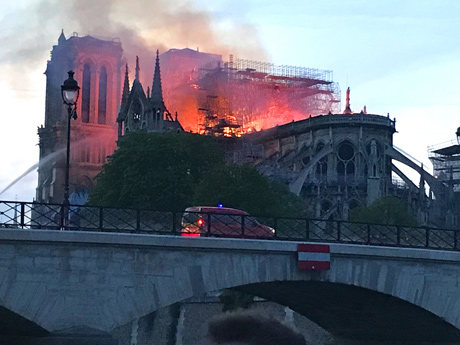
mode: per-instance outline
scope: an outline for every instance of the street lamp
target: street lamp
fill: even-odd
[[[69,174],[70,152],[70,138],[71,118],[77,119],[76,109],[77,99],[78,101],[80,86],[79,88],[78,83],[73,77],[74,73],[72,70],[68,72],[68,79],[66,79],[61,87],[61,94],[64,104],[66,104],[68,108],[67,135],[66,163],[65,174],[64,204],[69,205]]]

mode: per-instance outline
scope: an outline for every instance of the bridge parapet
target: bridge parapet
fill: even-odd
[[[86,206],[31,203],[7,201],[0,201],[0,228],[11,229],[17,228],[30,229],[75,230],[97,232],[113,232],[181,236],[181,226],[182,212],[171,212],[148,210]],[[261,216],[254,216],[261,223],[274,229],[275,233],[271,241],[305,241],[385,246],[412,248],[419,248],[456,251],[460,249],[460,230],[454,229],[444,229],[425,227],[413,227],[378,224],[356,223],[352,222],[306,218],[296,218]],[[214,213],[201,212],[203,217],[209,221],[208,228],[200,236],[211,237],[225,237],[225,233],[219,233],[214,230],[210,232],[213,222],[219,222],[219,216],[225,217],[229,215]],[[247,237],[244,224],[248,224],[250,216],[244,215],[231,215],[235,223],[240,224],[241,230],[239,237],[243,238]],[[67,218],[62,218],[63,214],[67,214]]]

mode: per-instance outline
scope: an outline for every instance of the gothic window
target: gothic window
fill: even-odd
[[[90,148],[86,146],[84,147],[83,147],[79,153],[79,161],[83,163],[90,163]]]
[[[322,158],[321,158],[317,164],[316,167],[316,175],[325,177],[326,175],[327,177],[328,161],[328,157],[326,156]],[[318,154],[325,146],[325,144],[321,142],[317,144],[316,150],[316,154]]]
[[[90,119],[90,106],[91,84],[91,73],[89,65],[85,64],[87,65],[84,65],[83,73],[82,90],[82,106],[81,112],[82,122],[84,123],[88,123]]]
[[[99,146],[97,156],[97,163],[100,164],[102,163],[103,164],[105,163],[106,153],[105,147],[103,146]]]
[[[103,66],[100,71],[99,78],[99,87],[98,110],[98,123],[101,124],[106,124],[107,99],[107,72],[105,67]]]
[[[344,141],[339,147],[338,151],[338,155],[341,160],[346,161],[351,160],[354,156],[354,149],[350,142]]]
[[[131,125],[132,130],[137,130],[141,128],[142,111],[142,107],[139,101],[135,101],[135,102],[132,107],[132,113],[131,117],[132,121],[132,127]]]
[[[106,161],[106,151],[105,146],[102,146],[101,149],[101,162],[104,164]]]
[[[353,146],[349,141],[344,141],[338,146],[337,155],[338,159],[336,168],[337,172],[339,178],[344,178],[348,176],[354,176],[355,170],[355,151]]]

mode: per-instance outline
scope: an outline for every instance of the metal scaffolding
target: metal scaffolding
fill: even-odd
[[[241,127],[238,132],[248,132],[303,119],[320,114],[339,113],[340,109],[340,89],[338,84],[333,82],[333,75],[332,71],[301,67],[283,65],[239,59],[234,60],[231,55],[229,61],[216,65],[215,63],[198,68],[192,77],[192,83],[201,93],[199,110],[203,113],[200,125],[202,132],[209,133],[210,129],[219,124],[223,125],[224,121]]]
[[[441,181],[451,185],[455,192],[460,192],[460,146],[455,140],[428,147],[429,158],[433,165],[433,175]]]

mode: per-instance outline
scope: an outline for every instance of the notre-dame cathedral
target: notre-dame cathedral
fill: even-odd
[[[159,57],[157,53],[152,89],[145,92],[139,80],[139,61],[136,61],[136,77],[130,89],[128,77],[128,68],[120,41],[116,39],[108,41],[89,36],[80,37],[75,34],[67,38],[62,31],[57,44],[53,46],[46,70],[46,89],[45,124],[38,129],[40,153],[40,159],[36,197],[36,202],[62,203],[64,196],[65,156],[67,121],[67,111],[61,98],[61,86],[69,70],[73,70],[80,87],[80,96],[77,103],[77,119],[71,121],[70,180],[70,194],[78,187],[87,191],[94,183],[94,178],[100,171],[107,158],[116,148],[117,138],[131,131],[141,130],[154,131],[182,131],[181,124],[167,110],[163,101],[160,73]]]
[[[291,191],[307,200],[313,216],[323,219],[346,220],[354,207],[370,205],[374,200],[386,196],[396,196],[406,203],[421,225],[456,227],[458,223],[458,195],[453,172],[444,180],[433,176],[421,165],[393,146],[393,135],[396,131],[395,121],[386,116],[367,113],[366,108],[357,114],[351,111],[347,89],[347,105],[343,114],[328,113],[309,117],[246,134],[235,140],[226,153],[227,162],[239,164],[244,163],[251,164],[268,177],[286,183]],[[140,69],[137,57],[133,83],[129,81],[128,68],[120,42],[116,40],[103,40],[88,36],[80,37],[75,34],[67,39],[62,32],[57,45],[53,46],[46,70],[46,91],[45,124],[39,128],[40,161],[36,202],[63,203],[67,131],[67,110],[62,101],[60,88],[69,70],[73,70],[81,89],[77,105],[78,119],[71,120],[70,193],[90,190],[107,157],[115,150],[118,138],[128,133],[136,131],[160,132],[167,131],[184,131],[176,116],[170,114],[163,99],[159,54],[157,50],[152,86],[144,90],[139,77]],[[172,78],[165,73],[165,80],[178,82],[178,62],[186,54],[190,63],[200,53],[214,62],[222,57],[197,51],[172,49],[165,56],[165,72],[174,72]],[[253,71],[277,81],[279,77],[249,69],[239,70],[233,66],[228,71],[236,74],[238,83],[249,84]],[[419,174],[420,180],[417,186],[393,162],[398,162]],[[309,78],[308,83],[323,85],[326,81]],[[167,100],[180,97],[166,90]],[[186,64],[186,70],[196,71],[197,65]],[[201,92],[200,86],[188,83],[187,86],[197,86],[196,91]],[[168,55],[173,57],[168,66]],[[312,91],[322,92],[321,87]],[[395,184],[395,175],[399,178]]]

